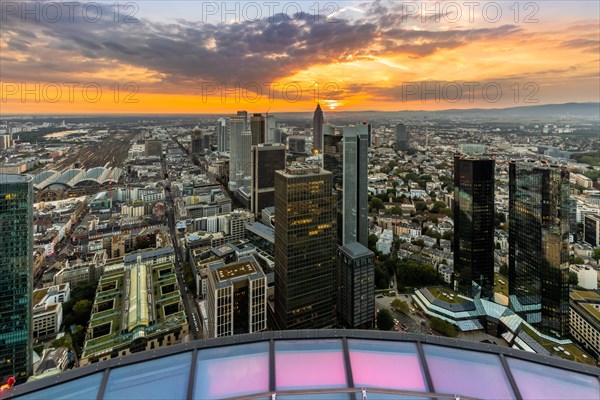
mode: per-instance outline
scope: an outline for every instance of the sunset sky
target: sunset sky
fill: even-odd
[[[597,1],[543,1],[531,2],[480,2],[477,7],[461,1],[293,2],[261,2],[139,1],[115,10],[113,2],[82,3],[72,9],[31,2],[26,15],[24,3],[2,2],[0,13],[0,114],[153,113],[230,113],[241,108],[256,112],[311,111],[319,100],[326,110],[391,110],[505,107],[554,103],[600,101],[600,9]]]

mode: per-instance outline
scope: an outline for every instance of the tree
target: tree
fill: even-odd
[[[445,202],[441,201],[435,201],[431,209],[431,212],[434,213],[439,213],[441,209],[447,208]]]
[[[376,247],[376,242],[377,244],[378,239],[377,235],[374,234],[370,234],[368,237],[368,247],[371,251],[375,251]]]
[[[573,257],[572,255],[569,259],[569,263],[572,264],[578,264],[578,265],[586,263],[584,261],[581,257]]]
[[[391,330],[394,326],[393,316],[392,316],[391,312],[385,309],[381,309],[377,314],[377,328],[380,330]]]
[[[593,256],[592,256],[598,263],[600,260],[600,247],[594,249]]]
[[[76,321],[81,325],[86,325],[92,308],[92,301],[84,299],[77,302],[73,307],[73,313]]]
[[[453,240],[454,234],[452,230],[448,230],[443,233],[442,238],[448,240]]]
[[[65,347],[69,349],[71,348],[72,344],[71,339],[65,335],[65,336],[62,337],[58,339],[56,339],[51,342],[51,346],[55,348],[61,347]]]
[[[570,271],[569,272],[569,277],[568,284],[573,287],[578,286],[579,281],[578,280],[578,276],[576,272]]]
[[[444,320],[432,316],[430,324],[431,329],[446,336],[451,337],[457,337],[457,332],[456,327],[452,324]]]
[[[508,267],[506,263],[503,263],[500,267],[499,273],[502,275],[507,276],[508,274]]]
[[[423,201],[416,201],[414,205],[417,212],[423,212],[427,207],[426,208],[426,203]]]
[[[395,299],[391,302],[391,306],[393,310],[407,314],[409,310],[407,303],[399,299]]]
[[[379,210],[384,208],[384,206],[383,202],[380,198],[376,197],[374,197],[370,203],[369,206],[370,211],[372,210],[379,211]]]

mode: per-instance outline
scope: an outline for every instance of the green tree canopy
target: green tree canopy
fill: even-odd
[[[393,316],[392,316],[391,312],[385,309],[382,309],[378,312],[377,317],[377,326],[379,330],[391,330],[394,326]]]

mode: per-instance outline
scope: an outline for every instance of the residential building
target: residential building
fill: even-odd
[[[593,246],[600,246],[600,215],[596,214],[586,214],[584,217],[583,230],[584,228],[583,238],[585,242]]]

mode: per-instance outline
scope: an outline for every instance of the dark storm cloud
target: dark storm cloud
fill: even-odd
[[[53,79],[62,80],[68,78],[70,72],[92,72],[122,64],[148,69],[160,73],[165,83],[195,83],[206,81],[229,83],[240,82],[272,82],[294,74],[316,64],[327,64],[394,54],[404,54],[415,57],[427,56],[441,49],[455,48],[473,41],[496,39],[519,33],[520,29],[510,24],[493,28],[440,31],[434,30],[412,30],[401,27],[392,11],[375,1],[369,8],[365,17],[354,21],[337,18],[336,23],[327,23],[324,17],[317,19],[310,15],[298,16],[294,19],[280,14],[257,21],[222,24],[203,23],[177,20],[172,23],[163,23],[141,20],[136,23],[115,22],[113,10],[104,7],[100,20],[93,22],[84,19],[81,12],[74,11],[72,21],[66,13],[56,22],[23,20],[19,14],[4,15],[2,34],[6,36],[5,47],[28,57],[29,62],[18,64],[7,58],[2,59],[3,79],[8,80],[49,78],[55,72],[63,74]],[[40,67],[46,60],[54,60],[60,63],[60,68],[40,71]]]

